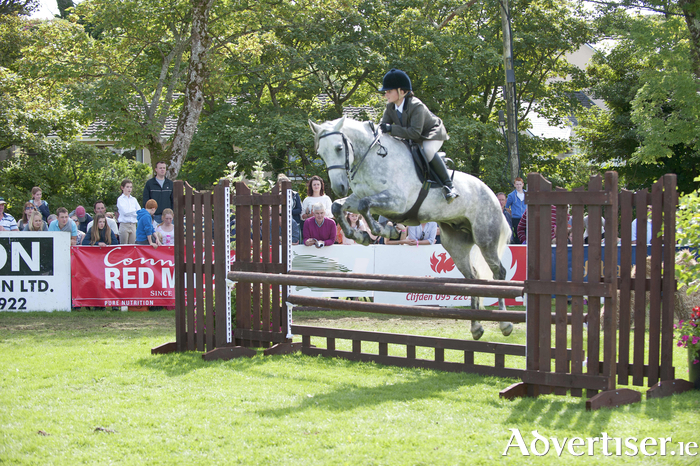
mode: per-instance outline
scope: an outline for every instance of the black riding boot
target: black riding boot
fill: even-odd
[[[443,185],[443,190],[444,196],[447,202],[450,203],[456,199],[459,195],[454,188],[445,164],[440,155],[436,154],[430,162],[430,166],[437,176],[439,180]]]

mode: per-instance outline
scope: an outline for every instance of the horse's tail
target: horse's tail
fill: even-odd
[[[499,257],[502,257],[508,244],[511,242],[513,233],[512,228],[505,216],[501,216],[502,220],[500,231],[498,246],[498,251]]]
[[[474,245],[471,252],[471,261],[474,272],[476,278],[492,280],[499,278],[493,276],[493,272],[484,258],[479,247]],[[512,235],[512,230],[505,217],[502,215],[503,221],[500,228],[500,232],[497,249],[499,257],[502,257],[508,244],[510,243]]]

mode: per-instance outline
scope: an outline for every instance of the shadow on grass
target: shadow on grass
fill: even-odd
[[[475,393],[483,391],[477,386],[485,386],[495,391],[491,379],[473,374],[459,373],[451,373],[420,369],[401,369],[369,363],[362,363],[347,361],[330,360],[328,365],[335,369],[345,370],[345,362],[348,370],[358,370],[358,364],[361,371],[400,371],[405,380],[382,385],[366,386],[336,378],[326,386],[332,387],[329,391],[302,398],[294,405],[271,409],[263,409],[256,412],[261,416],[284,417],[297,414],[308,409],[321,409],[338,412],[350,411],[355,409],[376,406],[389,402],[413,402],[424,399],[434,399],[444,402],[446,394],[469,387],[475,389]],[[299,380],[305,379],[311,382],[315,381],[315,372],[310,372],[307,377],[297,374],[293,377]],[[322,365],[326,362],[326,358],[319,358],[317,362]],[[352,378],[356,380],[363,376],[355,374]],[[476,396],[474,400],[464,400],[479,402]],[[460,393],[460,398],[465,395]]]

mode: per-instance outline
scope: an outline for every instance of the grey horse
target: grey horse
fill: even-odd
[[[511,229],[492,190],[476,177],[456,171],[453,183],[460,196],[452,204],[446,202],[440,189],[431,189],[418,210],[415,218],[404,218],[417,199],[422,186],[415,169],[411,154],[402,141],[377,131],[371,122],[359,122],[345,117],[320,124],[309,121],[318,154],[325,162],[333,191],[343,199],[335,200],[332,211],[345,236],[367,246],[371,242],[368,233],[350,228],[346,218],[346,212],[358,213],[364,216],[372,233],[389,238],[398,238],[399,233],[393,225],[382,226],[372,215],[383,215],[391,220],[413,225],[433,221],[439,224],[441,235],[441,242],[465,278],[486,278],[505,279],[507,273],[499,260],[511,238]],[[470,259],[471,250],[476,245],[493,277],[484,276]],[[478,321],[472,321],[471,330],[474,339],[480,339],[485,329]],[[506,337],[513,331],[512,323],[500,322],[500,329]],[[472,297],[472,308],[480,308],[480,298]],[[499,299],[499,308],[505,310],[505,299]]]

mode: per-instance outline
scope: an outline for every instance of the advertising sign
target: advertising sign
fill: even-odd
[[[90,246],[75,247],[71,249],[72,267],[73,304],[77,307],[86,306],[109,307],[114,306],[175,306],[174,279],[174,248],[170,246],[162,246],[155,249],[149,246],[127,245],[102,247]]]
[[[464,278],[455,265],[453,260],[441,245],[422,245],[418,247],[404,246],[380,246],[375,249],[375,261],[374,268],[376,274],[406,275],[424,277],[447,278]],[[374,292],[374,302],[379,303],[410,305],[426,305],[450,307],[465,306],[471,305],[471,298],[467,296],[450,296],[435,294],[413,293]],[[521,245],[509,245],[502,256],[501,261],[506,270],[505,280],[521,281],[525,280],[527,268],[526,257],[526,247]],[[486,263],[481,258],[477,259],[477,248],[472,248],[472,264],[476,267],[488,269]],[[523,297],[513,299],[506,299],[506,305],[524,305]],[[497,305],[497,298],[482,298],[482,306]]]
[[[374,273],[374,256],[375,246],[345,245],[335,245],[328,247],[320,248],[299,245],[292,247],[292,270],[331,272]],[[352,290],[336,290],[303,286],[292,286],[290,292],[295,295],[318,297],[373,297],[372,291]]]
[[[0,232],[0,311],[70,311],[71,306],[70,232]]]

